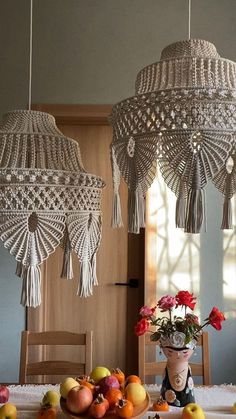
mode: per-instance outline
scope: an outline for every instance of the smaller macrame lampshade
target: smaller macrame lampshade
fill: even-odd
[[[176,226],[190,233],[199,233],[205,224],[205,196],[204,187],[210,179],[224,196],[223,214],[221,228],[231,228],[231,208],[230,199],[236,191],[235,140],[236,118],[236,63],[220,57],[214,45],[204,40],[191,39],[169,45],[162,52],[160,61],[146,67],[139,72],[136,81],[136,95],[121,102],[114,106],[110,118],[113,129],[113,139],[111,147],[114,193],[113,226],[122,226],[119,195],[120,174],[125,178],[129,192],[128,204],[129,218],[129,231],[137,234],[144,225],[145,196],[156,175],[157,161],[159,162],[161,172],[166,183],[176,195]]]
[[[73,278],[71,251],[75,252],[80,262],[80,275],[78,289],[79,296],[86,297],[92,295],[93,285],[97,285],[96,268],[96,253],[101,239],[101,193],[104,183],[102,179],[86,172],[83,166],[78,143],[74,140],[64,136],[56,126],[54,117],[41,111],[19,111],[7,112],[0,127],[0,237],[4,245],[15,258],[17,262],[16,274],[23,279],[21,305],[36,307],[41,303],[40,283],[41,283],[40,265],[56,248],[60,243],[64,248],[64,259],[62,269],[62,277]]]

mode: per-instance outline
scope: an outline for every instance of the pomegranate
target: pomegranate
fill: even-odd
[[[9,397],[9,390],[7,386],[1,385],[0,386],[0,404],[6,403],[8,401]]]
[[[108,390],[112,388],[116,388],[119,389],[120,385],[118,380],[115,376],[111,375],[106,377],[99,381],[99,392],[103,394],[105,396]]]

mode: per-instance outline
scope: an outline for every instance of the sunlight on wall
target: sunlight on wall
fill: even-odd
[[[146,239],[146,277],[145,300],[147,304],[152,305],[163,295],[167,293],[174,295],[181,289],[188,290],[198,296],[200,292],[200,235],[186,234],[182,230],[175,227],[175,204],[176,200],[175,196],[169,188],[167,188],[160,173],[149,190],[147,198],[147,216]],[[235,304],[236,294],[236,227],[236,197],[232,201],[232,208],[234,229],[228,230],[224,230],[223,235],[223,297],[225,304],[225,313],[228,318],[236,318]],[[195,313],[199,315],[199,306],[197,305]]]
[[[236,275],[236,227],[235,229],[236,224],[235,219],[236,221],[236,200],[235,197],[232,201],[232,209],[234,230],[224,230],[223,241],[223,247],[224,251],[223,256],[223,292],[224,298],[228,300],[227,307],[227,318],[232,318],[232,317],[236,318],[235,306],[236,292],[236,279],[235,281]]]
[[[155,276],[156,299],[167,293],[174,295],[181,289],[190,291],[197,295],[199,291],[200,261],[200,242],[199,235],[192,235],[184,233],[182,230],[175,227],[175,204],[176,200],[175,196],[165,184],[160,174],[153,184],[148,193],[147,213],[147,245],[146,258],[148,266],[148,282],[146,291],[147,299],[151,302],[148,297],[150,289],[150,270],[152,273],[151,277],[153,281]],[[152,284],[152,296],[154,286]]]

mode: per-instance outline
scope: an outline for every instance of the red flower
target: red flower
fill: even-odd
[[[213,307],[211,312],[209,315],[208,319],[207,319],[210,325],[211,325],[217,330],[221,330],[222,326],[222,324],[221,326],[222,321],[226,320],[224,315],[217,307]]]
[[[196,303],[196,297],[195,297],[187,291],[179,291],[175,298],[176,298],[177,302],[177,307],[180,306],[184,306],[188,307],[192,310],[194,310]]]
[[[138,336],[140,336],[144,334],[149,328],[149,323],[147,319],[146,318],[142,318],[136,325],[134,329],[135,329],[135,334]]]

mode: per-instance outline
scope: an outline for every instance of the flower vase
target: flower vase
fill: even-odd
[[[191,374],[191,370],[188,361],[193,353],[193,349],[183,348],[182,349],[171,347],[162,347],[163,352],[167,359],[167,362],[162,383],[161,391],[161,395],[163,399],[167,401],[169,405],[180,407],[182,407],[189,403],[195,402],[193,387],[194,387],[193,380]]]

